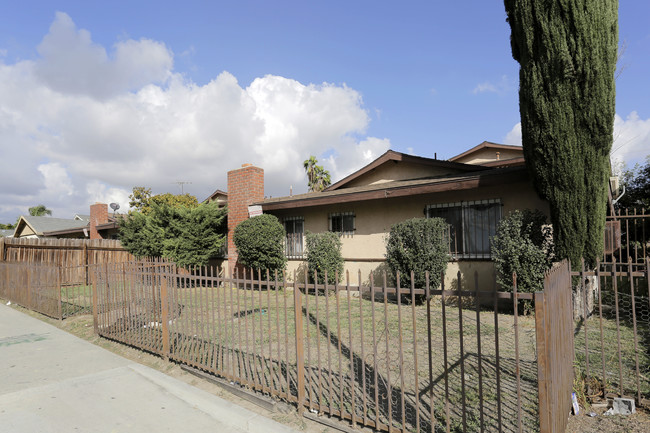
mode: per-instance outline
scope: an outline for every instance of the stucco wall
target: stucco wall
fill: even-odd
[[[328,230],[328,214],[342,212],[354,212],[356,229],[353,235],[342,235],[342,255],[348,261],[356,260],[383,259],[385,255],[385,240],[392,224],[411,218],[424,217],[424,210],[427,205],[486,199],[500,199],[502,204],[502,215],[505,216],[515,209],[539,209],[548,216],[549,212],[548,204],[540,199],[529,182],[524,183],[514,183],[505,187],[486,187],[463,191],[453,191],[442,193],[357,202],[270,212],[281,218],[302,216],[304,220],[306,232],[322,232]]]
[[[425,205],[489,199],[500,199],[502,204],[502,213],[504,217],[516,209],[539,209],[548,216],[549,212],[548,204],[540,199],[529,182],[520,182],[505,186],[485,187],[464,191],[453,191],[434,194],[366,201],[271,212],[282,220],[283,217],[304,217],[305,231],[314,232],[328,231],[328,213],[354,212],[356,217],[356,230],[354,235],[342,235],[342,254],[346,262],[344,269],[350,273],[351,284],[358,284],[358,272],[361,271],[363,284],[367,284],[371,273],[378,277],[386,267],[384,260],[385,254],[385,240],[392,224],[411,218],[424,216]],[[449,263],[446,278],[446,288],[457,288],[457,271],[462,272],[461,283],[464,289],[474,289],[474,272],[478,271],[481,287],[489,283],[489,288],[493,287],[494,275],[494,267],[492,262],[487,260],[461,260]],[[301,260],[290,260],[288,264],[287,275],[292,276],[295,269],[302,280],[301,272],[305,265]]]

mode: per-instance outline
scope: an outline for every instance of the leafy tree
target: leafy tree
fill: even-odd
[[[446,235],[448,231],[448,224],[441,218],[414,218],[392,225],[386,247],[386,257],[387,263],[393,273],[399,271],[401,275],[400,280],[402,287],[406,287],[411,284],[410,272],[414,271],[415,288],[424,288],[426,283],[425,272],[429,270],[429,279],[430,287],[437,288],[441,282],[441,273],[446,270],[449,257],[449,243]]]
[[[0,229],[4,229],[6,230],[13,229],[15,228],[15,224],[4,224],[0,223]]]
[[[504,4],[511,29],[511,45],[513,58],[520,64],[520,80],[519,93],[523,147],[527,166],[539,194],[549,201],[558,257],[570,259],[576,265],[583,256],[591,266],[602,255],[609,169],[609,153],[613,138],[613,125],[615,110],[615,84],[614,75],[616,67],[618,28],[618,0],[581,0],[571,1],[504,0]]]
[[[492,239],[492,254],[497,274],[497,281],[504,290],[512,290],[512,274],[516,271],[518,292],[533,292],[543,290],[544,273],[552,266],[553,252],[553,243],[551,229],[547,224],[546,217],[539,210],[533,211],[527,209],[523,211],[516,210],[500,221],[498,225],[496,234]]]
[[[148,214],[140,212],[133,212],[120,218],[119,222],[121,243],[126,249],[137,257],[166,257],[172,260],[178,265],[183,267],[207,265],[210,259],[218,257],[223,250],[225,243],[226,221],[227,209],[218,207],[217,203],[208,203],[192,208],[181,206],[172,207],[168,204],[152,202]]]
[[[148,211],[150,197],[151,199],[151,189],[140,186],[137,186],[133,188],[132,192],[129,196],[130,201],[129,204],[130,208],[132,208],[137,212],[143,212],[146,207]]]
[[[331,178],[330,173],[321,166],[317,165],[318,161],[314,156],[310,156],[310,158],[304,161],[303,165],[308,178],[308,188],[310,192],[314,192],[321,191],[331,185]]]
[[[179,195],[168,193],[153,195],[151,193],[151,189],[143,187],[134,187],[131,195],[129,195],[130,201],[129,203],[130,207],[135,209],[135,211],[147,214],[151,212],[152,204],[165,204],[172,207],[177,207],[182,206],[190,208],[196,208],[199,204],[196,197],[187,193]]]
[[[253,269],[268,270],[272,271],[277,270],[284,270],[287,261],[284,249],[284,242],[286,234],[284,227],[275,216],[268,214],[263,214],[243,221],[235,228],[233,239],[237,249],[239,262],[245,266]]]
[[[197,201],[196,197],[188,193],[176,195],[169,193],[165,193],[152,196],[150,201],[159,205],[164,204],[168,205],[172,207],[180,207],[195,208],[199,206],[198,199]]]
[[[622,184],[625,185],[625,193],[616,204],[621,208],[641,208],[650,209],[650,155],[647,155],[645,165],[636,164],[632,169],[625,169],[622,173]]]
[[[306,233],[306,246],[307,248],[306,259],[308,266],[308,274],[311,282],[316,271],[318,284],[325,284],[325,274],[327,271],[327,283],[335,283],[336,275],[338,271],[339,279],[343,276],[344,260],[341,253],[341,241],[339,235],[333,232],[313,233]]]
[[[39,205],[32,207],[29,208],[28,211],[31,216],[51,216],[53,212],[44,205],[40,204]]]

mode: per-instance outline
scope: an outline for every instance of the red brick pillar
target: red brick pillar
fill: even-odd
[[[96,226],[108,223],[108,205],[104,203],[96,203],[90,206],[90,239],[102,239],[102,237],[97,230]]]
[[[234,270],[237,263],[237,252],[234,243],[234,229],[239,223],[248,218],[248,206],[264,199],[264,170],[249,164],[243,164],[241,168],[234,170],[228,172],[228,258],[229,272],[234,276]]]

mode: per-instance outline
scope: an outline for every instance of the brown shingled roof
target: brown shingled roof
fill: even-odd
[[[380,166],[390,161],[399,162],[405,162],[433,166],[451,168],[461,171],[477,171],[481,169],[476,167],[478,166],[424,157],[411,155],[389,150],[367,165],[339,181],[325,189],[324,191],[333,191],[345,187],[345,185],[354,180]]]
[[[502,184],[508,182],[527,179],[528,175],[524,166],[491,169],[478,166],[471,166],[477,170],[471,173],[420,179],[397,181],[339,189],[333,191],[329,190],[290,196],[266,199],[254,204],[261,205],[264,211],[292,208],[316,206],[323,205],[356,201],[360,201],[420,194],[469,189],[484,186]]]

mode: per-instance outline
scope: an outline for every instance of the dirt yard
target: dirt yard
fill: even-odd
[[[248,401],[235,396],[218,386],[184,371],[179,364],[166,361],[157,356],[132,347],[96,336],[93,332],[92,317],[87,315],[68,318],[63,321],[54,320],[12,304],[12,307],[95,344],[133,361],[150,367],[225,399],[233,402],[254,412],[261,414],[298,430],[308,433],[332,433],[340,431],[324,425],[299,416],[293,410],[289,413],[271,413]],[[603,416],[604,408],[591,408],[576,416],[571,415],[566,432],[571,433],[596,432],[611,433],[650,433],[650,414],[644,410],[638,409],[636,414],[628,416]],[[343,430],[349,430],[349,424],[339,422]],[[586,414],[591,411],[596,412],[598,416],[590,417]],[[370,430],[357,427],[355,431],[362,432]]]
[[[616,415],[612,416],[603,416],[604,409],[591,409],[598,415],[594,417],[589,417],[585,411],[577,416],[570,415],[566,433],[580,433],[591,432],[614,433],[646,433],[650,432],[650,413],[638,409],[635,414],[627,416]]]

